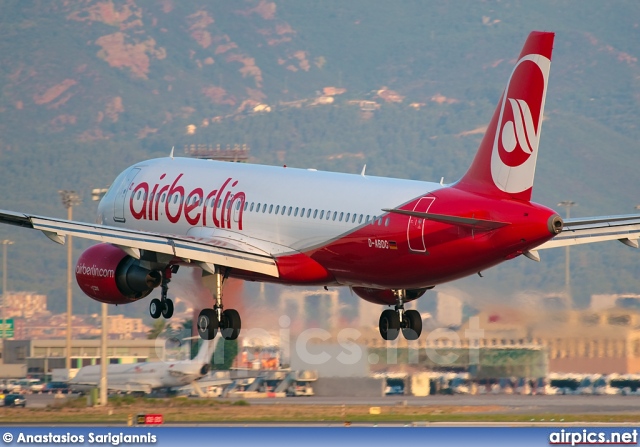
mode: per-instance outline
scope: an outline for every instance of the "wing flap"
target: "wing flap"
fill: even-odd
[[[270,253],[251,247],[246,244],[235,244],[229,240],[204,239],[198,240],[191,238],[165,234],[156,234],[147,232],[65,220],[38,216],[33,216],[7,211],[0,211],[0,222],[39,230],[57,242],[64,242],[63,238],[68,235],[115,245],[133,253],[142,250],[165,254],[200,263],[218,265],[264,274],[270,276],[278,277],[279,275],[275,259]]]

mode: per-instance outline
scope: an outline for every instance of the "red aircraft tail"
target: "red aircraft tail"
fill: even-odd
[[[511,75],[471,166],[465,175],[454,187],[462,190],[495,196],[502,196],[530,202],[534,178],[548,79],[554,37],[553,33],[534,31],[529,35]]]

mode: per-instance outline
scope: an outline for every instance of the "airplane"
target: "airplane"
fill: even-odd
[[[207,375],[210,369],[210,363],[214,345],[213,341],[204,340],[196,357],[190,360],[172,362],[166,361],[107,365],[107,389],[112,392],[148,394],[157,389],[180,387],[191,384]],[[68,383],[73,392],[85,393],[99,386],[101,377],[101,365],[90,365],[80,368],[76,374]]]
[[[97,224],[85,223],[0,210],[0,222],[39,230],[55,242],[64,243],[66,234],[102,242],[83,251],[76,265],[76,280],[86,295],[102,303],[123,304],[144,298],[160,286],[160,297],[150,300],[149,311],[153,318],[171,318],[174,305],[167,292],[173,274],[182,266],[201,269],[203,284],[212,292],[213,306],[201,310],[197,322],[198,334],[209,341],[220,331],[223,339],[237,339],[242,325],[238,311],[224,308],[223,287],[227,278],[295,285],[346,286],[361,298],[387,307],[378,319],[381,338],[394,341],[400,332],[409,340],[419,339],[423,324],[418,310],[404,310],[405,303],[415,300],[437,285],[478,273],[520,255],[539,261],[539,250],[615,239],[636,248],[640,234],[640,215],[604,216],[563,220],[555,210],[531,201],[552,52],[554,33],[533,31],[526,40],[470,168],[459,181],[449,184],[368,176],[363,169],[360,175],[174,157],[146,160],[129,167],[118,176],[99,204]]]

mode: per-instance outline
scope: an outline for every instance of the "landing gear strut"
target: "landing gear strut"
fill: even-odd
[[[396,301],[395,310],[387,309],[382,312],[379,322],[379,330],[381,335],[384,340],[395,340],[398,336],[401,329],[404,336],[408,340],[417,340],[421,334],[422,328],[422,320],[419,312],[415,310],[404,310],[405,293],[404,289],[395,291]]]
[[[202,339],[209,340],[214,339],[219,329],[223,338],[227,340],[234,340],[238,338],[241,328],[241,319],[239,313],[234,309],[229,309],[223,310],[222,297],[223,282],[227,279],[229,271],[227,268],[223,273],[220,268],[216,268],[213,277],[214,282],[213,292],[215,303],[212,309],[208,308],[202,310],[199,315],[197,325],[198,334]]]
[[[155,298],[151,300],[149,309],[151,317],[155,319],[159,318],[161,314],[166,319],[170,319],[174,312],[174,308],[173,301],[167,297],[168,291],[168,285],[171,280],[172,274],[177,272],[178,266],[169,266],[163,271],[161,286],[161,298],[159,299]]]

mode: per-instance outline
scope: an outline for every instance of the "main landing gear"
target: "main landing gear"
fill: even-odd
[[[165,319],[169,319],[173,316],[174,310],[174,305],[172,300],[167,297],[168,289],[168,285],[171,280],[172,274],[177,272],[179,266],[175,265],[173,266],[169,266],[163,271],[161,286],[161,298],[159,299],[155,298],[151,300],[149,308],[150,314],[153,319],[157,319],[162,315]]]
[[[218,267],[212,277],[214,284],[212,288],[215,302],[213,308],[207,308],[202,310],[199,315],[197,325],[198,333],[202,339],[211,340],[216,336],[218,330],[220,330],[222,337],[227,340],[234,340],[238,338],[241,328],[241,319],[239,313],[234,309],[229,309],[223,310],[222,297],[223,282],[228,278],[228,270],[223,274]]]
[[[421,334],[422,328],[422,320],[419,312],[415,310],[404,310],[405,290],[396,290],[394,293],[396,297],[396,301],[395,310],[388,309],[383,311],[380,317],[379,324],[379,330],[381,335],[384,340],[396,340],[401,329],[404,337],[408,340],[417,340]]]

